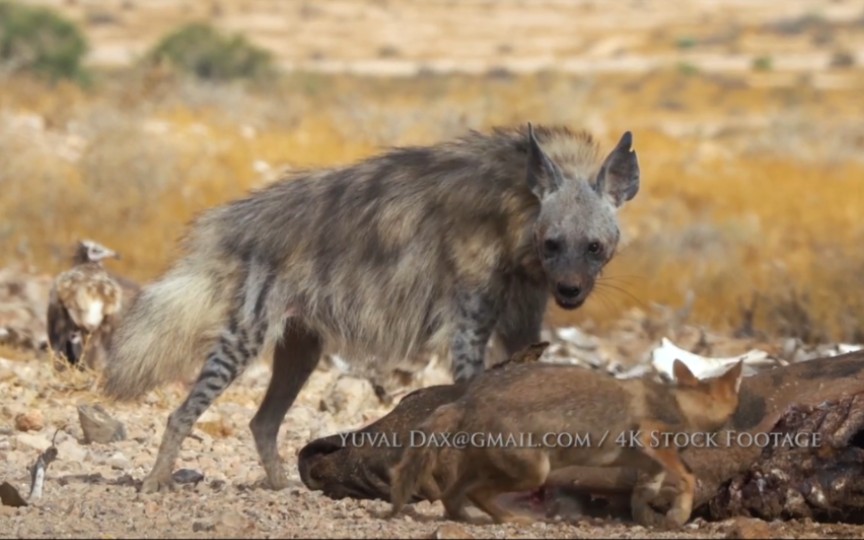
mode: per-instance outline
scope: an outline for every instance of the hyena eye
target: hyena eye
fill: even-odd
[[[587,249],[589,254],[596,255],[602,252],[602,246],[599,242],[595,241],[589,243]]]
[[[562,247],[562,243],[559,239],[550,238],[545,240],[543,245],[545,254],[548,256],[554,255],[561,251]]]

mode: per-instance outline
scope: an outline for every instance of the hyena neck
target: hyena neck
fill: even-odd
[[[509,221],[508,240],[510,255],[509,260],[513,266],[509,269],[517,277],[538,285],[545,285],[547,278],[542,266],[538,248],[536,244],[536,226],[540,211],[540,204],[526,187],[516,192],[512,202],[508,206],[511,213]]]
[[[518,258],[519,263],[514,272],[515,278],[539,287],[546,287],[548,283],[548,278],[544,271],[540,260],[532,243],[524,247],[522,256]]]

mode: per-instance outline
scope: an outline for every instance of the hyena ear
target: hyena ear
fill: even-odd
[[[557,166],[545,153],[540,146],[535,136],[532,124],[528,122],[528,159],[527,178],[528,184],[534,194],[540,199],[555,191],[561,186],[563,178],[560,170]]]
[[[690,386],[688,387],[698,386],[699,380],[681,360],[676,359],[673,364],[673,373],[676,383],[680,386]]]
[[[623,203],[632,199],[638,192],[640,184],[640,173],[637,156],[633,146],[633,139],[631,131],[627,131],[622,136],[618,143],[605,160],[596,179],[595,188],[598,194],[609,196],[616,207],[620,207]]]

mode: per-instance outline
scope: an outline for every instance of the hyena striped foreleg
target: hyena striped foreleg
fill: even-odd
[[[276,344],[273,360],[272,376],[264,398],[257,412],[251,421],[250,426],[259,455],[271,488],[278,490],[287,487],[287,480],[277,448],[278,432],[284,417],[317,364],[322,353],[322,341],[318,335],[298,325],[288,324],[282,340]]]
[[[505,304],[502,290],[497,287],[492,287],[470,290],[467,287],[457,294],[456,303],[456,324],[451,346],[451,373],[455,383],[467,381],[483,371],[487,345]]]
[[[230,385],[261,352],[267,332],[266,300],[273,283],[273,275],[268,275],[262,268],[253,266],[250,270],[239,298],[240,302],[230,313],[228,324],[223,329],[217,342],[209,354],[198,377],[185,401],[169,416],[167,424],[153,469],[144,480],[141,489],[143,493],[169,490],[173,488],[172,471],[182,444],[201,415]]]

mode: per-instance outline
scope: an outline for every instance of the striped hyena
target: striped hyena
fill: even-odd
[[[600,272],[614,255],[619,239],[616,210],[639,190],[639,167],[628,131],[603,161],[598,160],[597,145],[590,134],[561,127],[524,128],[499,129],[425,147],[396,148],[345,168],[297,173],[242,198],[206,212],[195,220],[183,242],[185,253],[164,276],[144,288],[121,323],[112,342],[104,386],[107,396],[129,400],[204,363],[189,396],[169,417],[155,465],[141,486],[144,493],[172,487],[171,473],[181,445],[197,419],[255,357],[273,349],[272,379],[250,427],[271,488],[280,489],[287,484],[277,450],[277,435],[282,420],[324,351],[340,352],[355,362],[400,360],[422,352],[450,353],[454,381],[466,381],[484,369],[485,348],[494,330],[509,356],[538,340],[549,293],[563,309],[576,309],[586,301]]]

